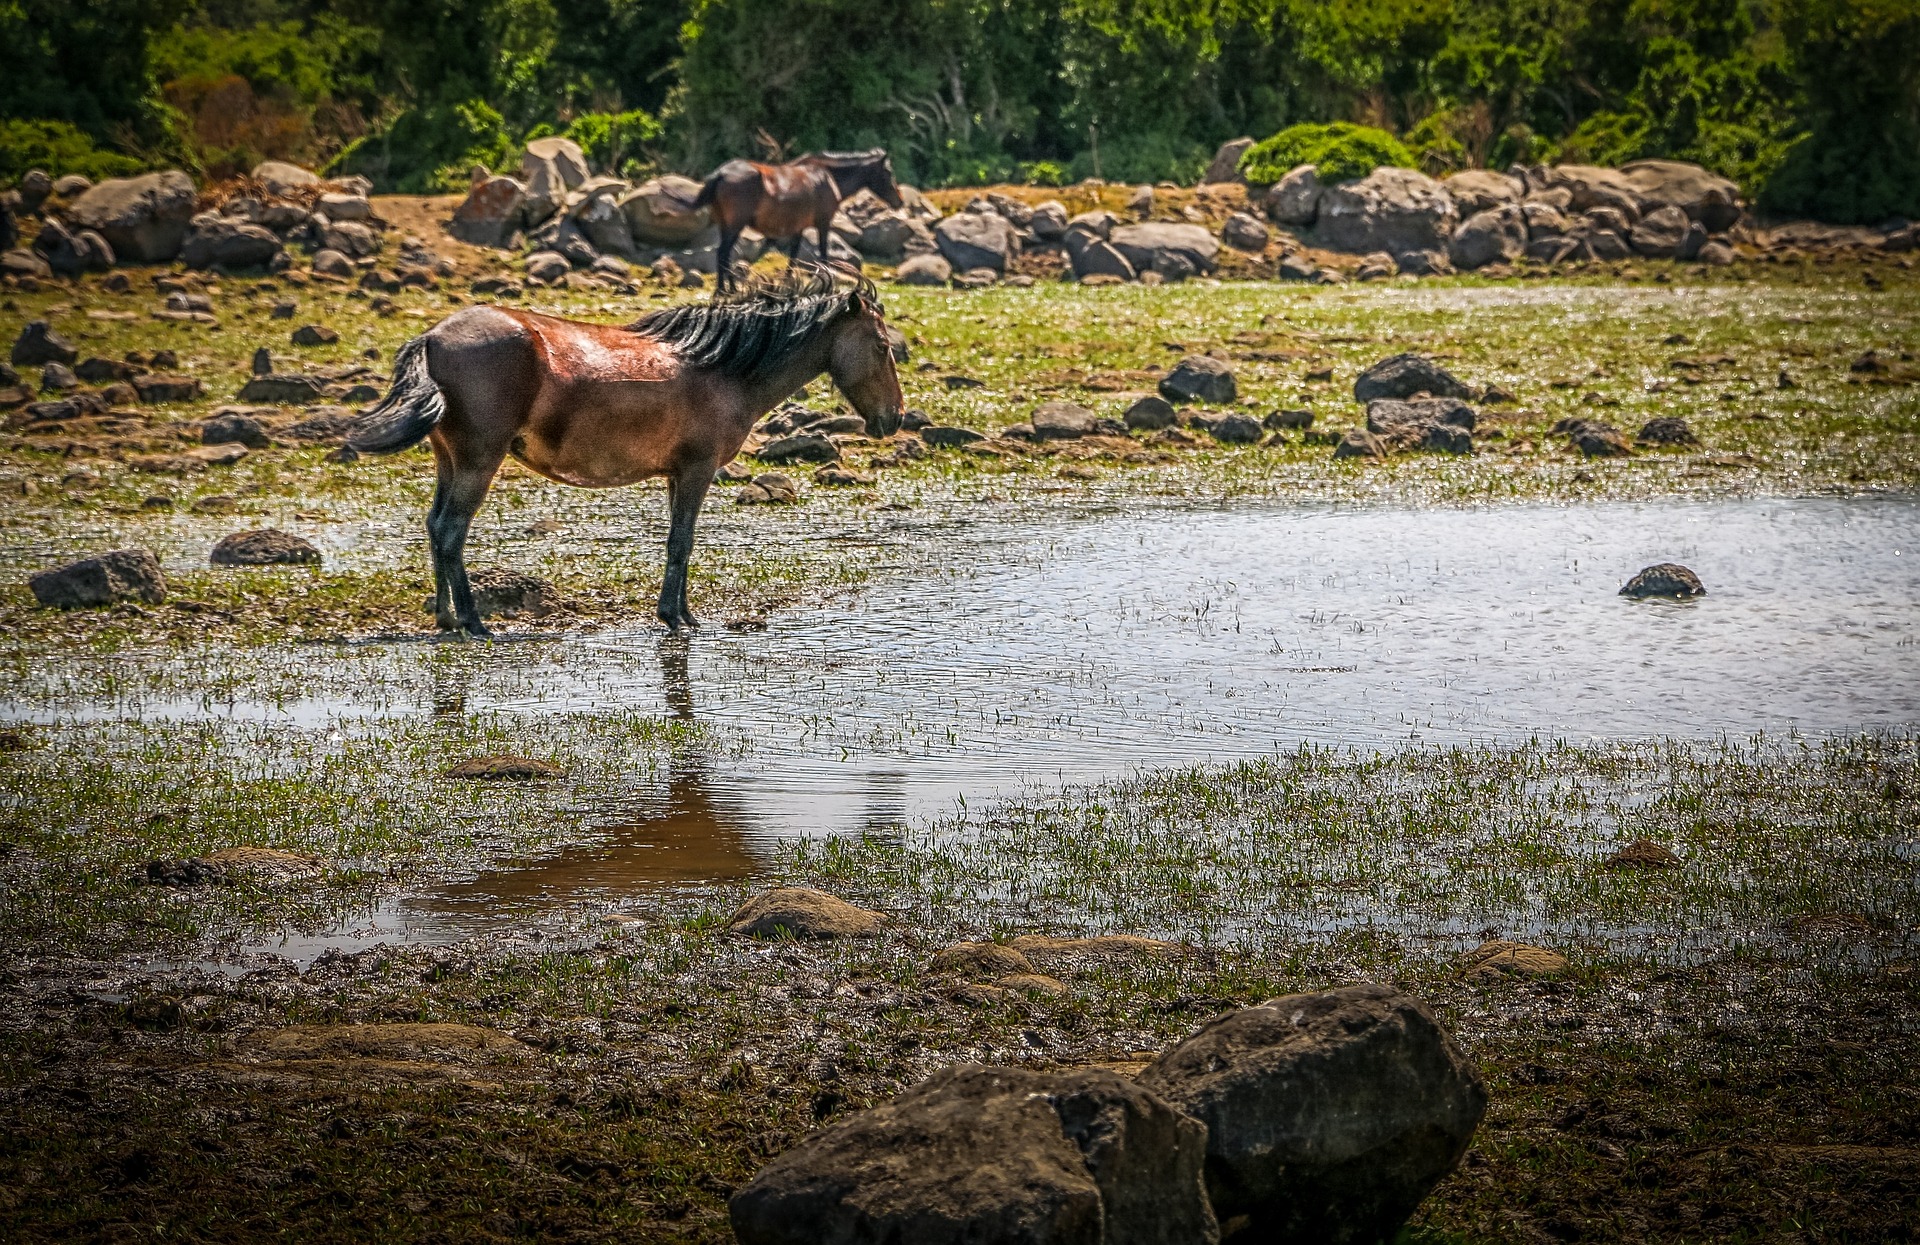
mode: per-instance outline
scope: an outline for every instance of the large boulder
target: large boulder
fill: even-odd
[[[1103,1069],[1051,1074],[1012,1068],[961,1066],[942,1070],[894,1099],[818,1132],[770,1163],[732,1197],[729,1207],[733,1229],[741,1245],[821,1245],[828,1242],[911,1242],[915,1245],[1212,1245],[1220,1234],[1203,1189],[1204,1129],[1139,1086]]]
[[[1208,229],[1197,224],[1153,222],[1115,226],[1109,240],[1113,248],[1126,258],[1136,272],[1157,271],[1170,278],[1209,273],[1216,267],[1220,243]]]
[[[334,251],[353,258],[365,258],[376,254],[381,248],[380,236],[366,223],[352,221],[323,223],[318,239],[321,249]]]
[[[922,254],[910,257],[900,264],[894,277],[900,284],[920,286],[944,286],[952,276],[952,266],[938,254]]]
[[[1525,253],[1529,240],[1526,214],[1518,204],[1508,203],[1476,213],[1463,222],[1454,232],[1449,242],[1449,257],[1454,266],[1471,270],[1494,262],[1515,260]]]
[[[456,209],[447,229],[454,237],[473,245],[491,247],[506,247],[524,223],[527,196],[525,185],[512,177],[492,176],[474,184],[465,200]]]
[[[1569,207],[1573,212],[1584,213],[1596,208],[1613,208],[1625,216],[1629,224],[1638,218],[1642,210],[1641,195],[1628,177],[1617,170],[1596,166],[1560,165],[1537,170],[1534,179],[1547,189],[1566,189],[1570,195]]]
[[[1463,217],[1471,217],[1481,212],[1519,201],[1525,197],[1527,187],[1516,177],[1485,169],[1472,169],[1447,177],[1441,184],[1454,200],[1458,211]]]
[[[56,333],[48,320],[36,319],[25,324],[11,349],[9,361],[12,366],[40,366],[51,363],[71,365],[78,357],[77,349]]]
[[[1056,241],[1062,238],[1069,226],[1069,216],[1063,204],[1057,200],[1047,200],[1033,208],[1029,228],[1035,238],[1044,241]]]
[[[1737,183],[1694,164],[1662,159],[1629,161],[1618,169],[1619,176],[1647,205],[1667,205],[1679,208],[1692,220],[1704,226],[1708,233],[1719,233],[1731,228],[1744,215],[1744,204]]]
[[[1332,249],[1361,253],[1384,250],[1398,258],[1411,252],[1446,251],[1459,220],[1452,198],[1437,181],[1415,170],[1381,167],[1359,180],[1326,187],[1321,193],[1315,232],[1320,243]]]
[[[1702,230],[1697,238],[1691,237],[1691,231],[1700,228],[1679,206],[1661,205],[1654,208],[1632,226],[1626,237],[1635,252],[1649,258],[1690,258],[1704,240],[1706,233]]]
[[[1317,220],[1323,188],[1314,165],[1304,164],[1291,169],[1282,179],[1267,190],[1262,200],[1268,217],[1277,224],[1300,227],[1310,226]]]
[[[571,219],[599,253],[633,258],[636,252],[628,218],[620,204],[631,188],[625,182],[609,178],[594,178],[583,184],[569,213]]]
[[[1241,137],[1227,141],[1218,147],[1201,180],[1201,184],[1244,183],[1244,179],[1239,170],[1239,162],[1244,153],[1256,143],[1251,137]]]
[[[52,192],[53,180],[43,169],[29,169],[22,177],[17,187],[19,198],[18,211],[24,214],[36,213]]]
[[[528,224],[537,225],[550,217],[564,206],[569,191],[585,182],[589,174],[584,155],[578,145],[571,140],[556,136],[529,141],[522,155],[520,179],[526,190],[526,211]]]
[[[1436,397],[1465,398],[1471,396],[1468,387],[1433,360],[1411,353],[1402,353],[1384,359],[1362,371],[1356,379],[1353,390],[1356,401],[1367,403],[1381,398],[1404,399],[1423,393]]]
[[[1017,245],[1017,235],[1011,223],[997,213],[961,212],[940,220],[933,228],[936,242],[942,254],[956,270],[962,272],[987,267],[997,273],[1004,273],[1008,262]]]
[[[53,273],[69,277],[92,271],[105,271],[113,266],[115,255],[109,243],[99,234],[88,229],[73,234],[58,218],[49,218],[43,224],[33,244],[34,252],[43,258]]]
[[[207,211],[192,218],[191,229],[181,248],[179,257],[189,268],[206,269],[218,266],[231,269],[264,268],[284,251],[280,239],[268,228]]]
[[[1222,226],[1220,237],[1225,244],[1238,250],[1256,254],[1264,251],[1271,238],[1271,232],[1266,224],[1253,215],[1243,212],[1233,212]]]
[[[674,248],[690,245],[712,222],[709,210],[692,206],[701,189],[700,183],[675,175],[666,175],[642,183],[620,199],[618,205],[626,217],[629,231],[638,245]]]
[[[287,162],[268,160],[256,165],[252,171],[252,178],[261,182],[270,195],[282,197],[299,188],[318,185],[321,180],[313,171]]]
[[[156,605],[165,599],[168,583],[153,553],[143,549],[108,552],[30,577],[29,587],[38,603],[47,608],[84,608],[105,605],[119,599],[136,599]]]
[[[898,263],[909,255],[931,255],[937,251],[937,244],[931,230],[921,221],[907,217],[904,213],[889,213],[869,221],[861,230],[855,245],[860,253],[870,259],[884,263]]]
[[[105,238],[121,261],[167,262],[178,256],[194,214],[195,186],[186,173],[170,170],[126,179],[111,179],[83,192],[67,211],[69,225],[97,232]]]
[[[1239,1236],[1247,1241],[1365,1245],[1392,1238],[1433,1186],[1458,1164],[1486,1108],[1486,1093],[1474,1069],[1422,1003],[1385,985],[1365,984],[1325,992],[1291,995],[1221,1017],[1159,1058],[1140,1075],[1139,1084],[1207,1125],[1206,1176],[1212,1207],[1223,1222],[1245,1214],[1249,1220]]]
[[[1233,402],[1237,396],[1237,384],[1230,365],[1211,356],[1197,355],[1185,358],[1157,384],[1159,392],[1168,402],[1223,405]]]

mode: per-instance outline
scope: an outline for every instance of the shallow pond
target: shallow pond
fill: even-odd
[[[750,874],[765,843],[782,836],[881,830],[1028,785],[1084,782],[1148,767],[1252,757],[1309,742],[1370,749],[1476,741],[1847,732],[1920,723],[1920,498],[1863,497],[1464,510],[1304,509],[1269,506],[1099,515],[1045,524],[973,524],[903,539],[939,539],[948,558],[942,573],[887,580],[847,606],[778,615],[765,632],[704,631],[687,642],[640,630],[479,646],[393,644],[301,650],[303,694],[250,702],[244,689],[216,698],[132,699],[94,712],[279,717],[297,720],[461,711],[648,710],[709,723],[729,746],[675,759],[665,780],[637,788],[588,843],[408,900],[357,925],[360,937],[392,924],[454,927],[528,906]],[[1709,595],[1693,602],[1629,601],[1617,591],[1636,569],[1657,561],[1681,561],[1701,575]]]

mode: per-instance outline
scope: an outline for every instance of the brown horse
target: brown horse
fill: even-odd
[[[459,311],[399,349],[390,391],[357,425],[348,443],[358,450],[390,454],[429,438],[438,468],[438,485],[427,523],[436,581],[435,610],[441,629],[488,636],[474,603],[462,555],[469,525],[506,455],[554,481],[584,487],[616,487],[663,474],[669,482],[670,530],[657,616],[673,630],[697,624],[687,604],[687,570],[698,512],[717,469],[736,455],[755,422],[778,403],[825,370],[861,414],[872,437],[890,436],[899,426],[903,402],[881,308],[871,284],[862,280],[850,293],[822,275],[752,283],[730,296],[653,311],[628,326],[595,326],[492,305]]]
[[[732,283],[731,255],[739,233],[750,225],[772,242],[790,238],[789,257],[796,257],[807,226],[814,227],[817,253],[826,262],[831,221],[842,201],[867,188],[894,209],[904,206],[886,151],[878,148],[858,153],[814,153],[783,165],[767,165],[736,159],[721,165],[704,183],[694,207],[711,207],[721,232],[717,258],[717,284],[723,290]]]

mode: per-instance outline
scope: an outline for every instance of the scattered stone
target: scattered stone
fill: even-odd
[[[1523,256],[1529,244],[1529,230],[1526,216],[1520,205],[1509,203],[1476,213],[1460,224],[1449,240],[1449,256],[1452,264],[1464,269],[1475,269],[1497,262],[1508,262]]]
[[[1238,1236],[1250,1241],[1357,1242],[1391,1240],[1426,1195],[1461,1159],[1486,1108],[1486,1091],[1472,1066],[1423,1003],[1385,985],[1362,984],[1329,991],[1285,996],[1214,1020],[1148,1066],[1137,1082],[1206,1126],[1206,1184],[1214,1212],[1225,1222],[1247,1217]]]
[[[813,474],[816,485],[828,487],[846,487],[869,486],[875,483],[875,477],[868,473],[851,470],[840,466],[827,466],[819,469]]]
[[[1354,457],[1365,457],[1378,458],[1387,456],[1389,448],[1386,442],[1375,434],[1364,429],[1349,429],[1341,437],[1335,446],[1333,455],[1335,459]]]
[[[323,248],[314,253],[311,268],[315,274],[328,277],[350,278],[355,270],[351,257],[338,250]]]
[[[322,249],[334,251],[355,260],[374,256],[381,248],[381,238],[367,225],[360,222],[326,222],[320,233]]]
[[[1271,431],[1305,430],[1311,428],[1314,421],[1314,414],[1311,410],[1301,409],[1271,411],[1262,421],[1262,428]]]
[[[158,561],[149,550],[135,549],[110,552],[37,574],[30,578],[29,587],[38,603],[44,607],[65,609],[103,606],[119,599],[137,599],[149,604],[158,604],[165,599],[167,583]]]
[[[1207,1148],[1202,1126],[1140,1086],[1104,1069],[1057,1073],[965,1065],[942,1070],[888,1102],[821,1130],[767,1165],[729,1201],[731,1224],[741,1245],[818,1245],[822,1242],[911,1242],[915,1245],[1171,1245],[1176,1242],[1211,1245],[1221,1239],[1201,1176]]]
[[[490,566],[470,570],[469,582],[477,610],[483,618],[523,615],[542,617],[559,611],[563,604],[557,587],[548,580],[506,567]]]
[[[943,949],[935,954],[929,966],[929,972],[981,978],[999,977],[1009,974],[1034,974],[1037,970],[1025,955],[1012,947],[992,942],[961,942]]]
[[[1677,446],[1695,446],[1699,444],[1698,439],[1685,418],[1674,416],[1665,416],[1651,420],[1642,426],[1635,439],[1642,444]]]
[[[1172,405],[1161,397],[1150,395],[1136,400],[1125,412],[1124,421],[1127,428],[1138,431],[1155,431],[1172,427],[1177,421],[1177,415]]]
[[[1635,574],[1618,593],[1635,599],[1644,599],[1653,597],[1687,599],[1705,595],[1706,591],[1698,576],[1691,570],[1680,564],[1662,563],[1647,567]]]
[[[1616,457],[1630,455],[1631,448],[1620,430],[1605,422],[1580,419],[1565,419],[1557,422],[1550,430],[1550,435],[1566,435],[1574,448],[1587,457]]]
[[[161,373],[142,373],[134,377],[131,382],[141,402],[151,404],[183,402],[198,400],[206,395],[205,381],[193,377]]]
[[[925,443],[936,448],[956,448],[984,440],[984,435],[972,429],[956,426],[930,425],[918,430],[918,434]]]
[[[208,445],[237,443],[252,449],[265,449],[270,447],[271,441],[263,424],[252,416],[236,413],[216,414],[201,425],[201,443]]]
[[[935,239],[941,253],[956,271],[963,272],[986,267],[998,275],[1004,273],[1009,259],[1017,246],[1017,236],[1011,223],[995,212],[960,212],[941,219],[932,227]]]
[[[813,432],[802,432],[771,441],[754,452],[755,457],[764,462],[783,464],[793,462],[832,463],[842,460],[839,448],[829,437]]]
[[[315,324],[308,324],[294,330],[291,336],[292,344],[299,346],[315,346],[338,343],[339,335],[337,331],[327,326]]]
[[[1735,262],[1737,255],[1733,248],[1728,242],[1718,239],[1709,239],[1700,249],[1695,258],[1700,263],[1713,266],[1727,266]]]
[[[1035,437],[1041,440],[1065,440],[1076,439],[1089,435],[1094,431],[1095,417],[1092,411],[1071,402],[1056,401],[1043,404],[1036,408],[1031,421]]]
[[[792,937],[799,938],[830,939],[871,936],[879,933],[884,920],[882,914],[860,908],[828,893],[805,887],[782,887],[766,891],[747,901],[729,917],[729,930],[736,935],[760,938]]]
[[[327,382],[317,376],[295,373],[272,373],[267,375],[254,377],[239,391],[238,400],[245,403],[268,405],[311,405],[325,397]]]
[[[192,269],[228,268],[233,270],[267,267],[283,252],[282,240],[266,227],[207,211],[192,218],[190,231],[186,236],[179,252],[180,261]]]
[[[523,223],[526,203],[526,188],[512,177],[489,177],[473,184],[466,199],[455,210],[447,231],[456,238],[476,246],[499,247],[508,245]]]
[[[321,561],[321,552],[308,541],[276,529],[263,529],[231,534],[219,541],[210,553],[210,564],[221,566],[318,565]]]
[[[1192,426],[1206,432],[1221,442],[1229,444],[1253,444],[1261,439],[1263,431],[1260,422],[1247,415],[1236,412],[1217,414],[1199,412],[1190,417]]]
[[[544,250],[530,254],[525,262],[525,270],[530,280],[546,283],[563,281],[572,268],[566,256],[556,251]]]
[[[51,362],[42,367],[41,392],[63,392],[79,387],[80,381],[74,371],[62,363]]]
[[[269,313],[269,318],[277,320],[292,319],[298,310],[298,304],[295,300],[283,299],[275,302]]]
[[[78,352],[54,331],[46,319],[38,319],[28,322],[22,329],[11,350],[10,363],[14,366],[38,366],[50,363],[71,364],[76,360]]]
[[[1614,852],[1605,862],[1607,867],[1615,869],[1647,869],[1662,870],[1682,867],[1683,861],[1665,846],[1646,839],[1639,839],[1629,843]]]
[[[1569,968],[1568,960],[1562,955],[1549,949],[1513,941],[1496,939],[1484,942],[1467,954],[1464,960],[1464,969],[1472,976],[1490,978],[1514,976],[1523,977],[1546,977],[1558,975]]]
[[[563,778],[567,776],[567,770],[551,762],[505,753],[470,758],[459,762],[443,772],[442,776],[449,779],[491,781],[524,781]]]
[[[1015,936],[1007,945],[1031,958],[1042,959],[1057,956],[1075,957],[1138,956],[1166,956],[1176,954],[1184,950],[1180,944],[1133,935],[1105,935],[1090,937],[1061,937],[1033,934]]]
[[[274,370],[274,364],[271,351],[268,347],[262,346],[255,350],[250,363],[250,375],[261,376],[272,374]]]
[[[1228,363],[1210,356],[1196,355],[1184,359],[1157,385],[1161,396],[1171,402],[1196,402],[1219,405],[1234,402],[1237,397],[1237,387],[1234,375]]]
[[[1367,403],[1381,398],[1404,399],[1423,393],[1431,396],[1464,399],[1471,396],[1468,387],[1433,360],[1412,353],[1402,353],[1379,361],[1359,374],[1354,384],[1354,397],[1358,402]]]
[[[223,880],[242,880],[265,886],[281,886],[318,879],[323,872],[323,862],[318,856],[251,845],[242,845],[215,850],[199,860],[218,870]]]
[[[795,504],[800,500],[797,482],[783,473],[771,472],[757,475],[735,495],[735,502],[742,505],[765,504]]]

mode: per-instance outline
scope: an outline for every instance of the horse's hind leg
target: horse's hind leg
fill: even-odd
[[[723,228],[716,253],[716,291],[722,293],[728,291],[734,283],[734,275],[732,271],[732,254],[740,230]]]
[[[657,611],[658,616],[672,631],[699,625],[687,603],[687,578],[696,521],[716,468],[709,461],[694,468],[684,468],[669,479],[670,524],[665,571]]]
[[[436,617],[443,630],[458,630],[476,638],[491,635],[481,620],[473,597],[464,561],[464,548],[472,518],[482,503],[505,454],[464,452],[444,444],[437,434],[434,444],[441,471],[428,525],[436,576]]]

